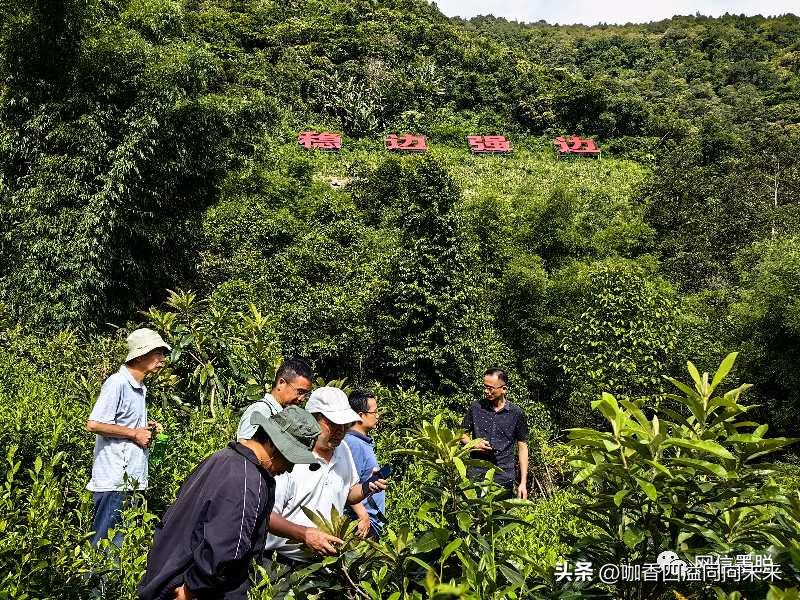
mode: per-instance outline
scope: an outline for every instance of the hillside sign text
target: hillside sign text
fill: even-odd
[[[600,149],[594,141],[576,136],[562,136],[552,140],[558,157],[575,156],[581,156],[595,158],[600,158]],[[511,143],[504,135],[470,135],[466,138],[470,149],[473,154],[508,154],[514,152]],[[342,149],[342,139],[340,134],[331,132],[303,131],[298,136],[298,144],[306,150],[318,150],[336,152]],[[393,152],[427,152],[428,148],[426,136],[420,135],[392,133],[383,137],[386,149]]]

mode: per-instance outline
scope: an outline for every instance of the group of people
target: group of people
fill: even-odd
[[[380,470],[371,433],[379,423],[378,399],[370,389],[356,389],[348,397],[342,389],[329,386],[312,389],[313,374],[307,362],[292,358],[279,365],[270,394],[244,409],[234,441],[199,464],[184,483],[157,528],[139,593],[140,600],[248,597],[250,564],[254,558],[295,567],[312,561],[319,555],[333,555],[344,541],[315,527],[304,508],[329,518],[333,509],[352,515],[360,537],[379,537],[385,525],[385,491],[388,481]],[[125,493],[147,488],[147,458],[152,436],[163,427],[147,417],[145,376],[161,370],[171,349],[155,331],[140,328],[128,336],[128,354],[120,370],[105,381],[86,425],[96,435],[92,476],[87,488],[94,493],[94,546],[120,523]],[[464,417],[465,443],[474,437],[474,455],[495,465],[495,481],[517,497],[527,498],[527,426],[524,412],[506,400],[508,381],[503,369],[488,369],[484,376],[484,397],[472,403]],[[484,477],[485,469],[471,469],[470,477]]]

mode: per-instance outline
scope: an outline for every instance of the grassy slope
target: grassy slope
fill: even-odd
[[[621,228],[630,220],[633,212],[638,212],[637,189],[648,174],[648,168],[634,161],[617,159],[607,155],[600,160],[579,159],[558,160],[544,139],[533,138],[526,140],[512,140],[516,149],[512,155],[472,155],[465,146],[461,148],[438,144],[428,139],[429,155],[444,164],[461,187],[464,208],[488,198],[493,198],[500,202],[511,219],[521,216],[521,212],[543,207],[555,189],[569,190],[584,201],[586,212],[603,212]],[[342,152],[337,153],[309,152],[316,169],[318,179],[327,181],[331,178],[347,178],[353,165],[360,163],[375,165],[388,156],[379,139],[354,142],[344,139]],[[605,207],[591,206],[600,201]]]

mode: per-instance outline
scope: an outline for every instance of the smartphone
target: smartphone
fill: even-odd
[[[365,483],[370,483],[378,480],[379,479],[385,479],[389,477],[391,473],[391,464],[387,464],[381,468],[370,477]]]
[[[369,484],[378,480],[379,479],[385,479],[389,477],[392,471],[391,464],[387,464],[381,468],[377,471],[367,480],[362,484],[366,496],[368,492]]]

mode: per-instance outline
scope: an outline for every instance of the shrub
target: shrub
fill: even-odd
[[[611,431],[580,428],[570,429],[571,444],[581,448],[581,455],[571,461],[577,472],[572,484],[585,496],[578,509],[579,516],[598,526],[598,532],[580,539],[572,556],[583,556],[596,565],[653,562],[660,552],[669,550],[688,560],[700,554],[771,554],[796,547],[797,501],[792,502],[772,480],[773,466],[757,460],[798,440],[765,437],[767,426],[739,419],[753,407],[742,404],[741,397],[751,386],[747,383],[718,396],[713,393],[733,368],[736,353],[725,358],[711,381],[707,372],[701,376],[690,361],[688,367],[694,386],[667,378],[683,395],[668,394],[675,409],[638,401],[619,400],[607,393],[591,404],[610,423]],[[658,598],[667,588],[665,581],[620,582],[614,587],[621,598]],[[739,582],[740,590],[749,585]]]
[[[339,534],[348,541],[341,553],[288,575],[296,598],[309,598],[332,594],[352,598],[421,598],[425,597],[498,598],[514,597],[525,589],[534,567],[523,549],[513,550],[500,542],[502,537],[529,523],[513,514],[514,507],[528,504],[524,501],[500,499],[501,490],[491,480],[491,473],[484,481],[473,482],[466,478],[467,467],[486,464],[469,458],[474,441],[467,445],[460,444],[460,432],[443,426],[441,415],[429,422],[425,421],[408,437],[405,447],[396,450],[396,454],[413,457],[419,464],[422,480],[417,482],[421,501],[415,517],[419,530],[415,531],[405,524],[391,525],[380,541],[357,541],[352,536],[354,523],[342,521],[338,515],[315,515],[314,520],[322,528]],[[263,571],[256,590],[265,600],[270,597],[272,586],[268,579],[270,573]]]

